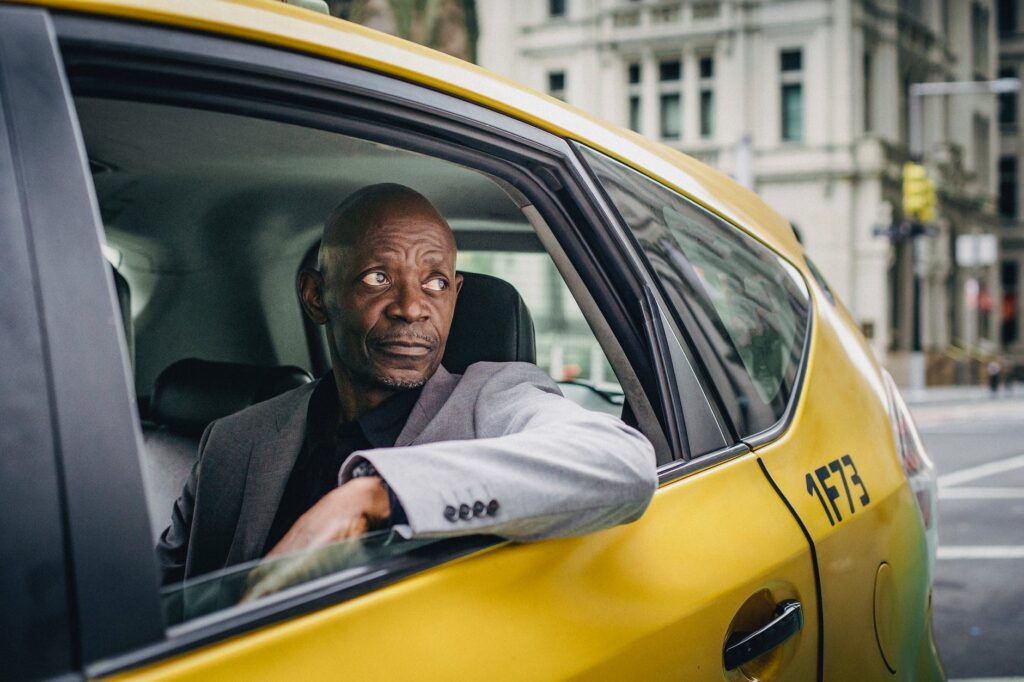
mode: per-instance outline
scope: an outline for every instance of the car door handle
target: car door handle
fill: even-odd
[[[724,664],[726,670],[732,670],[766,653],[784,642],[794,635],[802,628],[804,619],[801,602],[794,600],[786,600],[779,604],[771,621],[757,630],[750,632],[733,632],[727,639],[724,650]]]

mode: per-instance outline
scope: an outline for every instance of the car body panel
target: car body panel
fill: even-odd
[[[724,175],[682,153],[599,120],[571,106],[468,63],[355,24],[268,0],[15,0],[62,10],[103,15],[215,33],[345,62],[422,84],[498,110],[560,136],[583,142],[676,189],[702,205],[742,227],[790,257],[803,251],[788,222],[751,192]]]
[[[930,644],[928,552],[920,516],[897,456],[880,369],[851,320],[815,290],[817,315],[803,394],[787,434],[757,450],[776,484],[799,515],[815,544],[821,578],[824,619],[824,679],[840,679],[855,665],[860,679],[885,679],[892,676],[877,642],[874,607],[877,574],[883,561],[889,564],[901,589],[886,594],[888,614],[902,644],[889,663],[901,679],[935,679],[934,669],[918,669],[917,648]],[[837,522],[831,500],[824,498],[835,523],[831,523],[821,499],[809,488],[808,474],[819,491],[823,487],[816,470],[825,466],[825,482],[835,487],[841,520]],[[860,488],[852,480],[855,470],[867,492],[868,504],[862,504]],[[844,455],[851,456],[852,467],[841,460]],[[837,459],[840,465],[832,469],[827,467]]]
[[[299,669],[304,679],[396,679],[449,680],[481,675],[497,680],[598,678],[603,679],[723,679],[721,651],[731,622],[748,598],[765,588],[777,599],[800,599],[806,619],[802,631],[781,647],[777,679],[813,680],[817,662],[817,624],[813,568],[801,529],[764,479],[755,457],[749,454],[663,486],[641,521],[583,537],[524,545],[505,544],[416,575],[394,585],[302,617],[115,677],[119,680],[220,679],[293,679]],[[734,519],[757,519],[757,523],[735,524]],[[720,542],[726,527],[733,542]]]

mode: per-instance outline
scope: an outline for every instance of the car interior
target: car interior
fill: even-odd
[[[447,161],[327,131],[210,110],[83,96],[75,102],[93,177],[133,375],[145,445],[142,466],[154,541],[167,525],[174,502],[194,462],[201,433],[211,421],[315,379],[330,369],[323,330],[304,319],[296,293],[296,276],[302,267],[314,265],[324,217],[348,194],[368,184],[398,181],[424,194],[451,223],[459,250],[457,266],[465,279],[442,364],[456,374],[478,360],[534,362],[549,372],[569,398],[586,407],[634,420],[618,378],[594,332],[538,236],[524,197],[504,181]]]

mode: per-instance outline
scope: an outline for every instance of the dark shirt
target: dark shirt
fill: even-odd
[[[342,464],[349,455],[355,451],[394,446],[421,392],[419,388],[400,391],[377,407],[355,420],[337,425],[337,392],[333,374],[329,373],[320,379],[310,398],[307,414],[305,439],[289,478],[263,550],[264,555],[277,544],[302,514],[338,485],[338,473]],[[393,492],[388,489],[391,512],[388,525],[406,523],[405,513]]]

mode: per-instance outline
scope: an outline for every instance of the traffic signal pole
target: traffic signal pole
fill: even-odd
[[[916,164],[922,164],[924,153],[923,128],[923,98],[929,96],[996,94],[1019,91],[1022,83],[1018,78],[1002,78],[988,81],[926,82],[911,84],[909,90],[908,115],[908,142],[910,160]],[[917,242],[919,237],[929,233],[925,230],[918,230],[911,237],[913,259],[912,278],[912,322],[910,370],[909,382],[912,388],[923,388],[925,384],[925,363],[921,331],[923,314],[921,308],[924,262],[923,246]],[[972,326],[977,321],[971,320]]]

